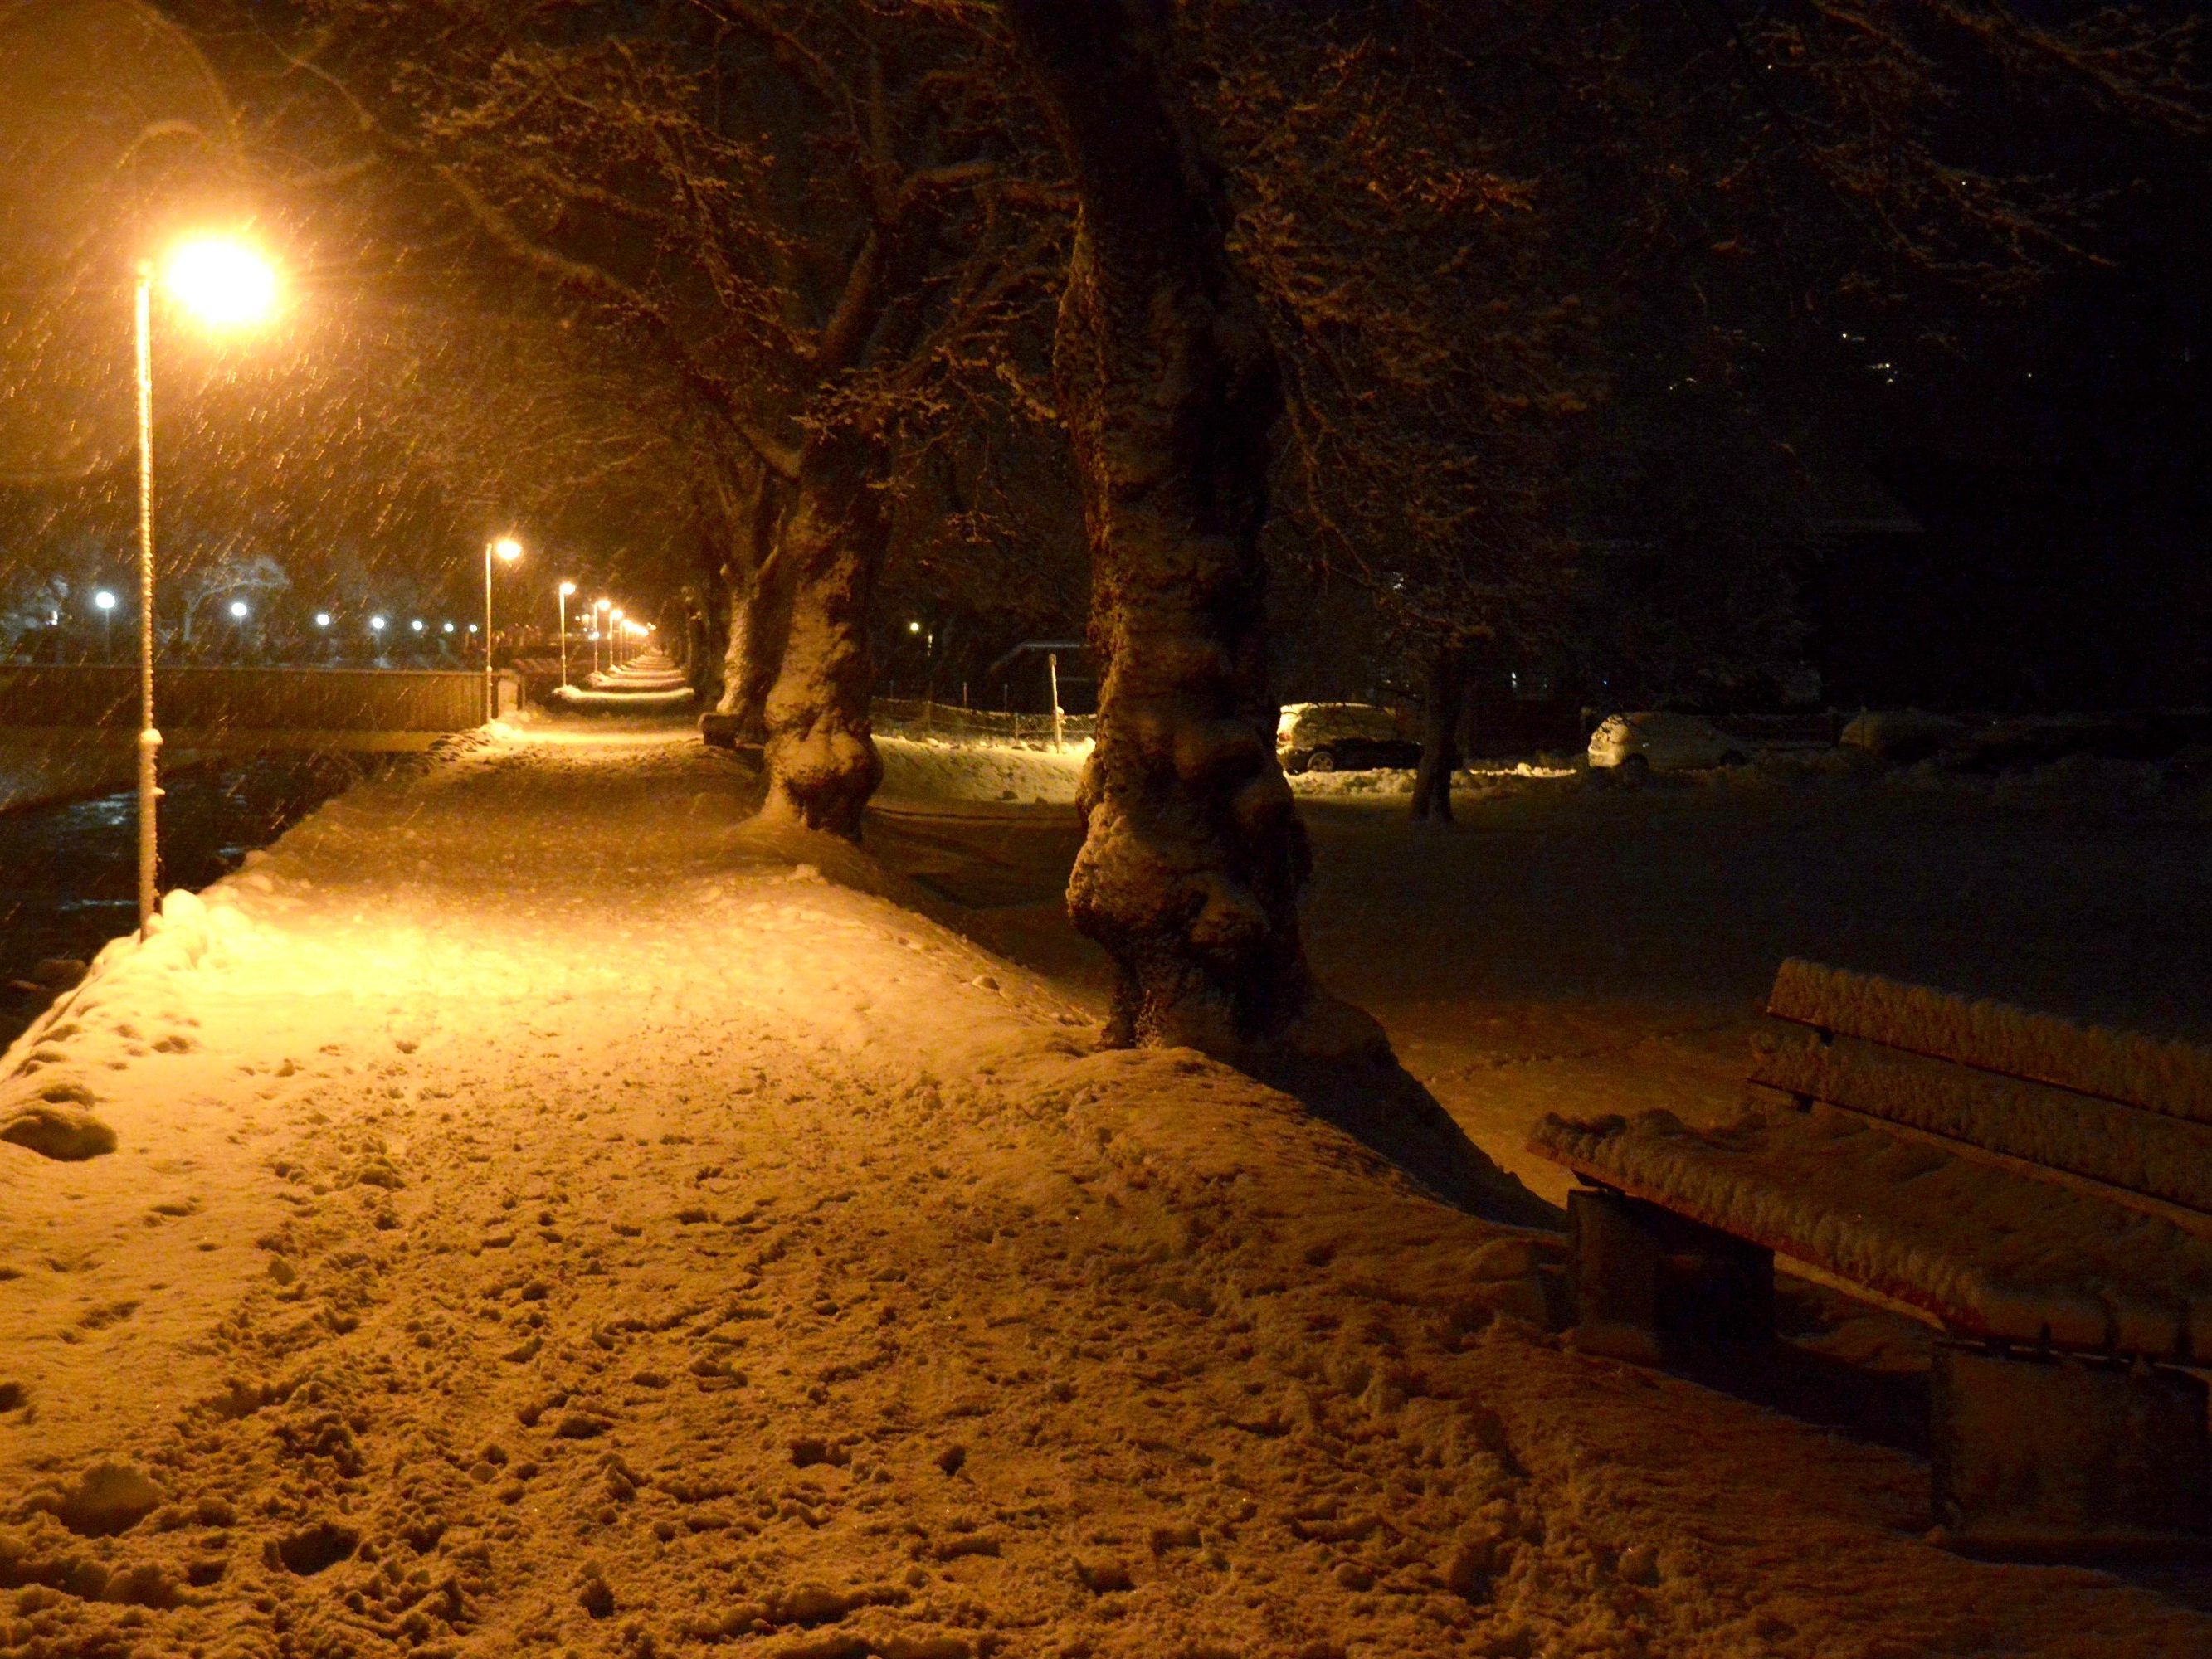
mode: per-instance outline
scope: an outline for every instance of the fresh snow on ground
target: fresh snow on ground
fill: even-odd
[[[845,848],[749,819],[737,771],[683,722],[518,720],[333,802],[139,945],[118,944],[0,1066],[0,1119],[49,1108],[112,1129],[117,1152],[69,1164],[0,1144],[0,1651],[12,1656],[622,1655],[1177,1656],[2101,1655],[2212,1653],[2212,1620],[2097,1571],[1976,1565],[1923,1540],[1926,1469],[1912,1459],[1670,1377],[1585,1356],[1540,1330],[1531,1267],[1558,1245],[1447,1210],[1287,1098],[1189,1052],[1098,1053],[1084,987],[1042,978],[951,930],[943,898]],[[1065,809],[1021,817],[1029,760],[1005,760],[1017,805],[974,834],[1063,836]],[[911,853],[932,821],[894,805],[871,833]]]
[[[1009,802],[1029,805],[1069,805],[1074,801],[1082,768],[1092,747],[1089,739],[1069,743],[1064,750],[899,736],[881,736],[876,740],[885,769],[879,794],[887,804],[908,802]]]

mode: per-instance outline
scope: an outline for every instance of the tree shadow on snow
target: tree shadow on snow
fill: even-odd
[[[1234,1065],[1255,1080],[1297,1099],[1315,1115],[1339,1128],[1457,1208],[1494,1221],[1552,1231],[1564,1230],[1565,1212],[1534,1194],[1480,1150],[1435,1097],[1386,1051],[1382,1054],[1327,1058],[1285,1053],[1249,1056]]]

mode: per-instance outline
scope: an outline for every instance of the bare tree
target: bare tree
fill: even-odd
[[[957,444],[975,407],[1006,395],[995,341],[1039,300],[1063,221],[1030,185],[1023,145],[1032,124],[1011,117],[995,32],[976,28],[965,7],[915,0],[853,7],[819,0],[702,0],[691,4],[543,7],[313,0],[308,26],[271,33],[280,68],[268,99],[313,177],[384,190],[387,224],[411,210],[426,251],[456,222],[533,276],[576,320],[653,365],[695,441],[696,487],[678,492],[669,514],[714,524],[722,554],[731,604],[723,702],[744,719],[758,696],[774,807],[811,826],[854,836],[878,770],[868,731],[868,607],[900,496],[937,447]]]

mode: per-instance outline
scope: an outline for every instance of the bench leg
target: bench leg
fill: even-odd
[[[1578,1347],[1642,1363],[1657,1363],[1672,1352],[1771,1340],[1773,1332],[1772,1253],[1639,1200],[1606,1190],[1577,1189],[1569,1194],[1569,1226]]]
[[[2171,1369],[2078,1358],[2028,1358],[1947,1344],[1936,1350],[1930,1390],[1935,1518],[1956,1546],[1971,1552],[2027,1558],[2168,1550],[2206,1534],[2212,1455],[2208,1455],[2206,1383]]]

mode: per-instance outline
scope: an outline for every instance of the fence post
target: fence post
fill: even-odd
[[[1053,723],[1054,752],[1064,750],[1064,712],[1061,707],[1058,691],[1056,653],[1048,653],[1048,661]]]

